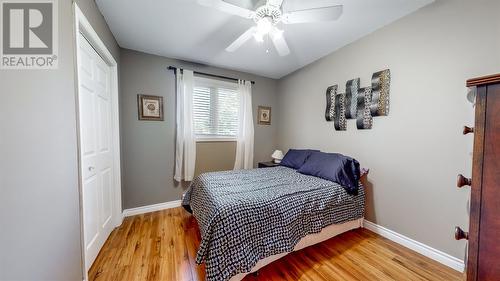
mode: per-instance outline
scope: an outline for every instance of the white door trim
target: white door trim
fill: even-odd
[[[118,77],[118,66],[116,61],[112,55],[91,25],[76,3],[73,3],[74,19],[74,29],[73,40],[75,43],[75,73],[78,73],[78,53],[80,49],[78,37],[79,33],[82,33],[96,51],[111,69],[111,93],[112,115],[112,135],[113,157],[114,176],[113,183],[114,190],[113,203],[113,214],[114,220],[113,225],[116,227],[122,224],[123,218],[122,214],[121,181],[120,151],[119,112]],[[79,175],[80,211],[82,258],[83,263],[85,263],[85,241],[83,237],[83,217],[82,182],[81,175]],[[79,86],[78,75],[76,75],[75,86],[77,94],[76,99],[77,121],[77,126],[79,129],[79,114],[78,97]],[[82,265],[84,280],[88,280],[88,273],[85,264]],[[78,128],[78,155],[80,158],[80,137]],[[79,159],[79,171],[81,171],[81,159]]]

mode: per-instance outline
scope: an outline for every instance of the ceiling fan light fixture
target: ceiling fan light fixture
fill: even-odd
[[[278,37],[282,36],[282,31],[275,27],[273,20],[269,17],[264,17],[260,19],[259,19],[256,24],[256,31],[254,35],[255,40],[260,43],[264,41],[264,36],[269,35],[273,37]]]
[[[269,17],[264,17],[257,22],[257,33],[263,35],[265,35],[272,31],[273,27],[272,21],[271,21]]]
[[[259,43],[262,43],[264,40],[264,35],[263,35],[259,33],[255,33],[254,36],[255,40]]]
[[[221,11],[247,19],[251,19],[256,23],[242,34],[225,49],[229,52],[234,52],[250,39],[254,37],[257,42],[262,43],[268,36],[271,40],[279,55],[285,56],[291,53],[282,30],[278,29],[276,26],[281,23],[286,24],[295,24],[337,20],[342,15],[343,9],[343,5],[320,6],[312,7],[302,10],[294,10],[283,13],[282,5],[284,0],[265,0],[265,4],[260,6],[254,11],[248,9],[239,5],[226,2],[228,0],[197,0],[199,4],[206,6],[211,6]],[[270,51],[267,48],[266,52]]]

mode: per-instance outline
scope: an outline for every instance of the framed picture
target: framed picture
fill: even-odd
[[[262,106],[258,106],[258,124],[265,125],[271,125],[271,107]]]
[[[138,105],[138,116],[139,120],[162,121],[164,120],[163,107],[163,97],[159,96],[143,95],[139,94],[137,97]]]

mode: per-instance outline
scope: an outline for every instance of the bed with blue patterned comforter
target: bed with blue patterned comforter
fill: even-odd
[[[182,203],[187,210],[191,210],[200,227],[201,239],[196,261],[199,265],[205,261],[207,281],[226,281],[237,274],[249,272],[259,260],[274,255],[292,251],[297,243],[306,235],[320,232],[323,228],[333,224],[339,224],[362,218],[364,214],[364,189],[360,182],[357,195],[350,195],[339,184],[312,176],[304,175],[291,168],[279,166],[271,168],[215,172],[202,174],[195,178],[184,195]]]

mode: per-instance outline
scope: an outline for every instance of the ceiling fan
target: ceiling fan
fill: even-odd
[[[341,16],[343,9],[343,5],[336,5],[309,7],[306,9],[294,9],[287,3],[294,0],[268,0],[254,11],[240,5],[231,2],[242,2],[233,0],[196,0],[200,5],[212,7],[229,14],[236,15],[248,19],[252,19],[256,24],[248,29],[225,49],[229,52],[234,52],[251,38],[254,37],[257,42],[263,42],[267,35],[269,36],[280,56],[285,56],[289,54],[290,50],[286,41],[283,35],[283,31],[276,26],[280,23],[287,24],[295,24],[325,21],[332,21],[336,20]]]

